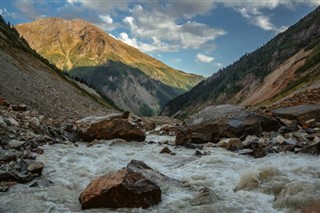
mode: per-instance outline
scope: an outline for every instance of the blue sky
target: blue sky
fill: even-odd
[[[67,19],[80,18],[91,22],[125,43],[129,44],[175,68],[187,72],[210,76],[221,68],[230,64],[246,53],[251,52],[264,44],[274,36],[299,20],[320,5],[320,0],[224,0],[201,0],[197,1],[183,0],[152,0],[148,1],[144,0],[129,1],[123,0],[109,0],[105,1],[99,0],[52,0],[48,1],[40,0],[0,0],[0,14],[13,24],[29,22],[42,17],[62,17]]]

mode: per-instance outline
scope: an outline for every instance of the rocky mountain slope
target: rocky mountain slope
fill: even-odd
[[[84,81],[98,91],[113,100],[117,105],[126,110],[130,110],[137,114],[150,115],[159,112],[161,107],[170,100],[195,86],[203,77],[182,72],[174,69],[128,45],[116,39],[97,27],[80,19],[66,20],[59,18],[45,18],[29,23],[18,25],[17,29],[22,36],[26,39],[32,48],[59,68],[66,71],[70,71],[71,75]]]
[[[245,106],[252,105],[268,105],[280,100],[296,91],[302,91],[310,87],[313,88],[319,86],[320,74],[320,6],[317,9],[284,32],[279,34],[265,45],[250,54],[246,54],[233,64],[221,70],[186,93],[170,101],[163,109],[162,114],[169,115],[173,115],[183,117],[198,111],[210,105],[222,104],[226,103],[237,104]]]
[[[79,87],[71,80],[69,80],[53,66],[31,49],[26,41],[20,38],[18,32],[13,28],[7,25],[1,16],[0,19],[0,64],[0,98],[12,103],[24,103],[32,108],[40,111],[40,113],[51,116],[58,116],[77,117],[87,115],[94,113],[99,114],[110,111],[111,106],[98,96],[88,92],[84,89]]]

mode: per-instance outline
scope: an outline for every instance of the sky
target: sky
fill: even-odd
[[[51,17],[61,17],[66,19],[81,18],[96,25],[116,38],[154,57],[172,67],[186,72],[198,74],[208,77],[222,68],[232,63],[246,53],[251,52],[260,47],[279,33],[284,31],[320,5],[320,0],[197,0],[137,0],[133,1],[125,0],[48,0],[0,0],[0,14],[13,25],[32,21],[38,18]]]

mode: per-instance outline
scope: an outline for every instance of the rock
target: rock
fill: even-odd
[[[17,105],[11,105],[12,110],[17,111],[26,111],[27,109],[27,105],[25,104],[21,104]]]
[[[38,148],[35,149],[35,152],[38,154],[43,154],[44,153],[44,149],[38,147]]]
[[[42,188],[46,188],[51,186],[55,184],[51,181],[46,179],[41,179],[39,180],[38,180],[31,184],[29,187]]]
[[[133,123],[132,123],[127,119],[123,119],[121,115],[117,114],[117,115],[112,114],[112,115],[102,118],[97,118],[98,121],[92,120],[88,123],[85,124],[80,122],[78,132],[78,136],[88,141],[91,141],[95,139],[111,139],[118,138],[123,139],[129,141],[144,141],[146,137],[145,135],[145,131]]]
[[[196,156],[202,156],[204,154],[198,150],[196,150],[194,154]]]
[[[19,149],[26,143],[23,141],[16,140],[12,140],[8,143],[7,147],[8,145],[8,148],[13,149]]]
[[[225,139],[221,140],[218,144],[217,142],[217,146],[223,147],[229,150],[233,150],[231,151],[237,150],[243,148],[243,145],[240,139],[238,138],[227,138],[229,139]]]
[[[159,152],[163,154],[165,153],[166,154],[170,154],[171,152],[171,150],[167,147],[165,147]]]
[[[275,139],[275,143],[279,144],[283,144],[285,141],[285,139],[280,135],[278,135]]]
[[[181,182],[175,179],[168,177],[163,174],[156,171],[149,167],[148,165],[141,161],[136,160],[132,160],[127,166],[127,168],[128,168],[135,172],[143,174],[143,176],[155,183],[161,187],[167,185],[171,185],[176,184],[180,185],[181,183]],[[162,188],[162,191],[166,190],[164,189],[166,188]]]
[[[261,158],[266,156],[267,154],[266,150],[262,148],[258,148],[254,149],[250,155],[254,157],[255,158]]]
[[[128,168],[124,168],[113,174],[106,175],[98,178],[92,181],[85,189],[81,194],[79,200],[82,206],[82,209],[100,208],[104,207],[109,208],[141,208],[139,207],[146,208],[158,204],[161,200],[161,191],[160,187],[150,180],[145,177],[141,173],[135,172]]]
[[[40,126],[40,122],[36,117],[32,117],[29,121],[31,127],[34,128],[39,128]]]
[[[9,188],[8,186],[1,186],[0,184],[0,192],[6,192],[10,189]]]
[[[0,126],[5,126],[6,125],[5,121],[4,121],[2,116],[0,116]]]
[[[220,136],[220,128],[218,124],[212,124],[208,123],[210,124],[200,124],[195,126],[185,127],[177,127],[175,144],[178,145],[184,145],[189,143],[193,143],[197,144],[211,142],[216,142],[219,140]]]
[[[21,183],[26,183],[32,180],[32,177],[30,173],[23,173],[15,171],[7,171],[0,169],[0,182],[3,181],[15,181]]]
[[[0,152],[0,161],[6,162],[15,161],[17,157],[16,154],[9,150],[6,151],[1,149]]]
[[[315,155],[319,155],[320,153],[320,142],[316,142],[318,143],[313,143],[307,146],[299,151],[297,152],[303,153],[307,153]]]
[[[29,162],[27,168],[27,169],[30,173],[35,174],[38,176],[41,176],[44,165],[42,162]]]
[[[18,120],[17,122],[14,118],[3,118],[3,121],[9,126],[19,126]]]
[[[235,135],[238,137],[250,135],[254,135],[259,136],[261,135],[262,131],[276,131],[280,128],[280,124],[273,118],[272,117],[254,112],[246,111],[242,111],[238,113],[237,113],[227,120],[227,130],[229,130]]]
[[[257,136],[253,135],[248,135],[242,143],[244,146],[244,147],[248,147],[249,146],[253,143],[257,143],[259,142],[259,138]]]
[[[301,125],[303,125],[308,121],[315,119],[314,123],[320,121],[320,105],[306,104],[303,105],[295,106],[292,107],[282,108],[272,111],[273,116],[281,118],[293,120],[297,120],[300,124]]]
[[[197,206],[209,204],[213,204],[214,203],[223,200],[220,197],[215,194],[213,190],[210,189],[205,187],[205,188],[200,189],[198,194],[190,201],[190,204],[193,206]]]

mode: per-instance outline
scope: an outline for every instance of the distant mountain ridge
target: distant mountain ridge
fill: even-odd
[[[75,77],[83,79],[99,92],[101,92],[115,102],[117,105],[126,110],[130,110],[138,114],[154,114],[159,112],[161,107],[168,101],[188,90],[205,78],[201,76],[185,73],[174,69],[128,45],[116,39],[97,27],[80,19],[66,20],[59,18],[43,18],[30,23],[17,25],[16,27],[19,32],[37,52],[61,69],[68,71]],[[140,89],[146,98],[148,95],[149,101],[138,95]],[[118,67],[114,65],[120,65],[121,71],[117,73]],[[124,76],[130,76],[128,79],[123,79]],[[131,76],[131,71],[135,73]],[[98,73],[98,77],[94,77]],[[126,93],[130,91],[131,94]]]
[[[251,105],[268,105],[290,94],[299,89],[305,89],[312,85],[319,86],[320,76],[320,6],[318,8],[284,32],[279,34],[262,47],[251,53],[243,56],[237,61],[231,65],[219,71],[184,94],[168,102],[161,112],[164,115],[183,117],[196,112],[210,105],[224,104],[228,103],[246,106]]]

